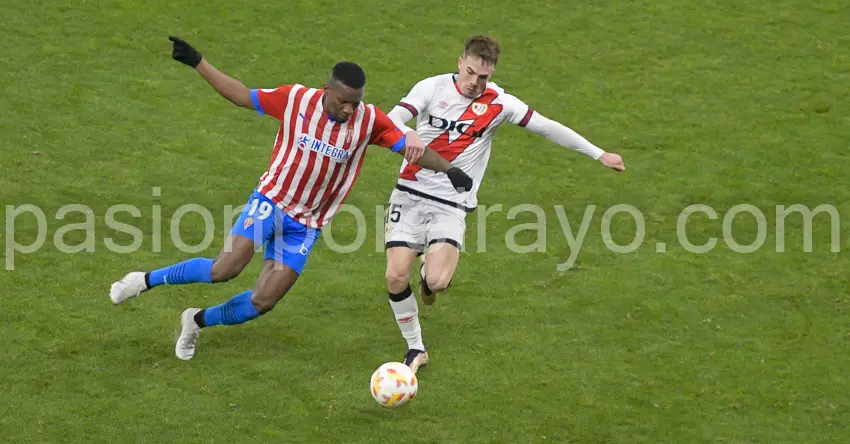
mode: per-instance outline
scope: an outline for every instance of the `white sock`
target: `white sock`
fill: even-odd
[[[402,335],[407,342],[409,349],[415,349],[424,351],[425,349],[422,339],[421,329],[418,316],[418,307],[416,298],[408,288],[408,296],[404,299],[398,302],[390,300],[390,304],[395,316],[396,321],[401,331]]]

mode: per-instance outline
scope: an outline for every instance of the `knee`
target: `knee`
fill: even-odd
[[[405,289],[409,284],[409,272],[398,267],[388,267],[386,274],[387,285],[390,292],[397,293]]]
[[[219,257],[214,260],[211,272],[211,280],[216,283],[228,281],[236,277],[240,274],[244,267],[243,265],[236,262],[225,258]]]

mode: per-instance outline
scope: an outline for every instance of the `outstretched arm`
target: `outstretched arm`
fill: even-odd
[[[545,117],[535,111],[531,111],[532,113],[525,126],[528,130],[544,136],[549,140],[562,146],[584,154],[596,160],[598,160],[605,166],[621,172],[625,169],[622,159],[619,155],[612,153],[607,153],[603,150],[590,142],[573,130],[560,123]]]
[[[255,109],[250,96],[250,89],[248,88],[238,80],[231,77],[219,71],[205,60],[202,60],[196,69],[203,78],[221,95],[235,105],[245,108]]]
[[[582,153],[600,162],[606,167],[619,171],[625,170],[622,159],[618,154],[608,153],[587,140],[576,132],[562,124],[545,117],[516,97],[510,94],[504,94],[503,99],[506,113],[510,122],[526,128],[545,137],[549,140],[562,146]]]
[[[178,61],[196,69],[199,74],[222,96],[234,104],[238,106],[250,109],[256,109],[252,101],[250,89],[248,88],[238,80],[227,75],[218,70],[205,60],[199,52],[189,44],[178,37],[170,36],[169,38],[173,43],[172,57]]]

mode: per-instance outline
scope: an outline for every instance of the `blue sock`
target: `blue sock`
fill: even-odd
[[[255,308],[251,300],[252,291],[251,290],[238,294],[222,304],[217,305],[203,310],[203,322],[204,326],[222,325],[232,325],[244,323],[261,315]]]
[[[194,258],[173,265],[152,271],[148,274],[148,283],[151,288],[161,285],[173,285],[195,283],[199,282],[212,283],[211,273],[214,260],[206,258]]]

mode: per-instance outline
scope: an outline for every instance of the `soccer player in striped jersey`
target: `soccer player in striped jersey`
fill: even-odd
[[[362,102],[366,75],[359,66],[350,62],[340,62],[334,67],[329,80],[322,90],[296,84],[284,85],[274,89],[251,89],[214,68],[191,45],[176,37],[171,37],[173,59],[192,67],[221,95],[236,105],[274,117],[280,121],[270,163],[234,225],[223,249],[215,259],[199,257],[148,272],[132,271],[111,286],[110,299],[117,305],[155,287],[195,283],[214,283],[227,281],[239,275],[253,257],[257,246],[263,245],[265,260],[261,274],[252,289],[240,293],[221,304],[204,309],[190,308],[181,314],[181,333],[175,346],[175,353],[179,359],[187,360],[193,358],[201,329],[212,326],[241,324],[269,312],[291,288],[301,273],[323,227],[332,219],[353,187],[364,160],[366,147],[371,144],[382,146],[407,156],[406,160],[447,175],[459,190],[472,189],[471,177],[425,146],[412,130],[406,135],[377,107]]]
[[[390,196],[386,222],[387,269],[386,274],[390,305],[408,348],[404,362],[415,371],[429,360],[423,343],[417,303],[409,284],[409,274],[417,256],[428,250],[420,264],[420,295],[426,306],[434,303],[438,292],[448,288],[454,275],[464,237],[466,214],[473,211],[477,204],[477,195],[491,154],[491,140],[500,124],[510,123],[523,127],[559,145],[582,153],[616,171],[624,170],[622,158],[617,154],[605,152],[566,126],[545,117],[491,81],[500,53],[500,46],[494,38],[483,36],[473,36],[466,40],[463,55],[458,58],[458,71],[430,77],[418,82],[388,115],[401,128],[406,128],[405,123],[415,118],[417,132],[429,147],[473,177],[474,187],[467,192],[455,193],[450,182],[440,175],[422,169],[421,165],[403,161],[396,187]]]

